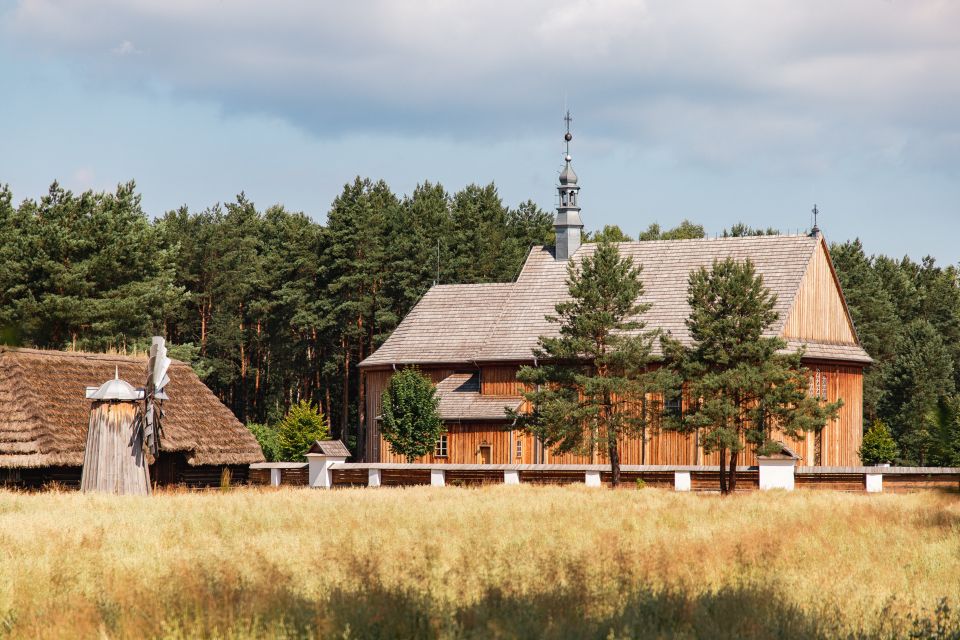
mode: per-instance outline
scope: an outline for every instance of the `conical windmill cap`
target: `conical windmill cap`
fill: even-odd
[[[143,391],[136,389],[124,380],[119,379],[118,370],[118,366],[115,370],[115,378],[106,382],[94,391],[89,388],[86,395],[87,399],[98,400],[108,400],[135,401],[143,398]]]

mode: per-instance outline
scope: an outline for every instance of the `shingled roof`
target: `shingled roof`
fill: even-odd
[[[550,247],[534,247],[515,283],[483,285],[446,285],[433,287],[406,317],[384,345],[360,364],[364,367],[400,364],[530,361],[539,336],[557,336],[559,326],[544,319],[553,314],[556,303],[567,298],[566,263],[555,259]],[[777,298],[778,322],[767,333],[779,336],[820,238],[800,235],[618,243],[619,252],[643,267],[644,295],[641,301],[653,305],[643,318],[650,328],[659,328],[688,345],[691,337],[685,323],[690,311],[686,296],[689,271],[729,257],[741,260],[749,258]],[[807,347],[807,356],[867,363],[871,360],[860,346],[791,342],[790,348]],[[584,244],[573,257],[576,262],[593,253],[596,245]]]
[[[518,410],[522,401],[516,397],[481,395],[479,376],[477,372],[466,372],[462,373],[454,373],[438,383],[436,388],[439,399],[439,416],[446,420],[504,420],[506,416],[505,408]]]
[[[0,467],[82,466],[91,401],[85,398],[85,388],[113,378],[116,369],[120,377],[136,384],[146,376],[146,359],[138,357],[0,347]],[[164,412],[162,450],[184,452],[189,465],[243,464],[264,461],[263,454],[254,437],[199,379],[188,364],[173,360],[169,370],[170,383],[165,390],[170,399],[163,404]]]

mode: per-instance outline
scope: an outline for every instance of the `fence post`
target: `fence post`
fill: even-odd
[[[334,464],[346,462],[346,456],[330,456],[320,453],[307,453],[309,468],[309,486],[315,488],[323,488],[328,489],[332,487],[332,468]]]
[[[687,492],[691,491],[691,471],[675,471],[674,485],[675,491]]]
[[[519,485],[520,481],[519,470],[512,469],[505,469],[504,472],[504,485]]]
[[[759,474],[759,488],[763,490],[780,489],[791,491],[795,489],[795,470],[797,459],[790,456],[776,455],[774,456],[758,456]]]
[[[381,487],[381,470],[379,469],[372,468],[368,470],[368,487]]]
[[[601,479],[601,472],[596,470],[586,470],[585,473],[585,482],[586,486],[591,487],[598,487],[602,486]]]
[[[431,486],[445,486],[445,471],[441,469],[431,469],[430,474],[431,482]]]

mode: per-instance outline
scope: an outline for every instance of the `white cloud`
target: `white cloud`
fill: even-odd
[[[492,0],[481,2],[368,0],[352,2],[161,0],[23,0],[4,20],[7,34],[23,45],[81,62],[91,82],[134,83],[132,89],[166,86],[176,95],[216,103],[226,112],[276,115],[319,135],[381,131],[467,138],[476,136],[511,137],[529,130],[531,123],[555,116],[567,96],[581,125],[617,144],[651,146],[668,156],[719,165],[748,153],[764,157],[795,158],[800,165],[816,166],[827,145],[879,158],[940,158],[958,164],[956,140],[960,95],[960,4],[938,0],[893,1],[853,0],[695,2],[670,0]],[[118,59],[141,50],[139,75],[132,78]]]
[[[112,54],[119,56],[138,55],[142,53],[130,40],[123,40],[119,45],[110,50]]]

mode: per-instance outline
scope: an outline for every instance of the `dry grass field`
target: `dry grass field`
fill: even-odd
[[[67,493],[0,493],[0,637],[425,637],[516,638],[725,637],[957,637],[957,617],[949,608],[960,605],[960,501],[956,495],[928,494],[867,496],[829,492],[757,493],[727,498],[652,490],[612,491],[572,487],[499,487],[478,489],[434,488],[324,491],[297,489],[162,494],[149,498],[113,498]]]

